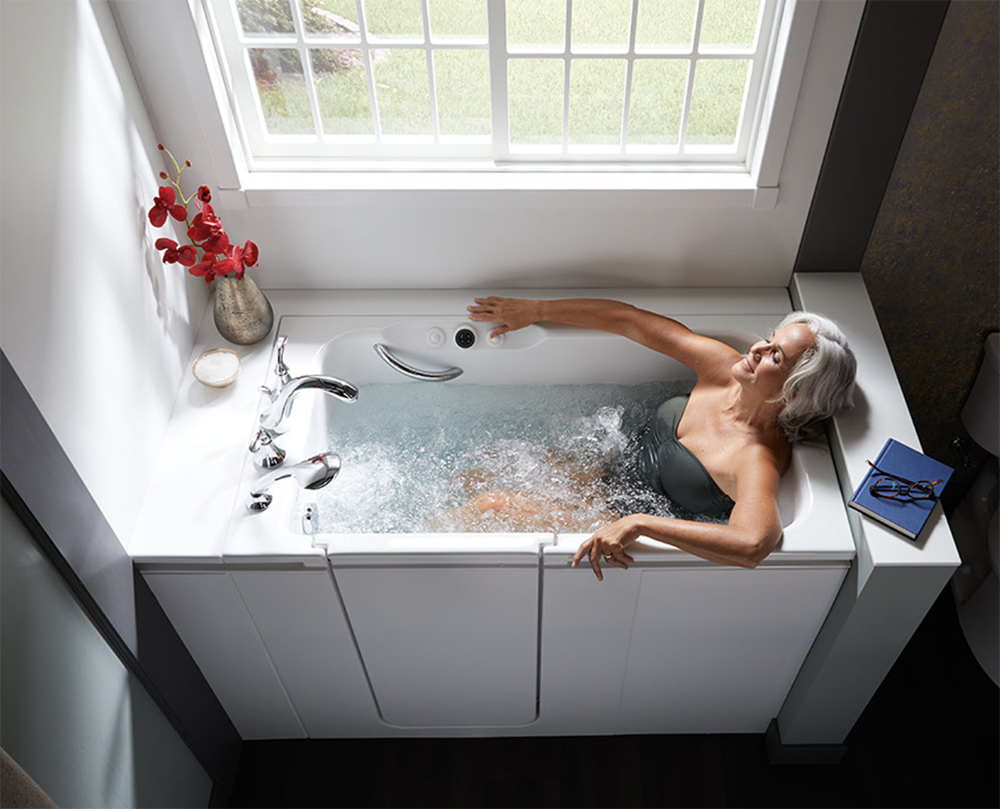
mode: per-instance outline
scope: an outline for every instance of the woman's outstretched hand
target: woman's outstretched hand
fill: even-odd
[[[625,548],[633,543],[638,536],[638,531],[631,517],[625,517],[599,529],[579,547],[573,558],[571,567],[576,568],[584,558],[589,558],[590,564],[598,580],[603,581],[603,575],[600,563],[602,558],[605,563],[624,569],[628,569],[628,565],[634,562],[633,558],[625,552]]]
[[[494,337],[523,328],[539,320],[539,302],[534,300],[497,297],[475,298],[475,304],[467,307],[470,319],[474,321],[494,322],[501,324],[490,332],[490,336]]]

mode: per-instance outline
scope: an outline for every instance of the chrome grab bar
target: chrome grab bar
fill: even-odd
[[[440,371],[430,371],[418,369],[405,363],[392,354],[391,350],[383,344],[375,343],[374,348],[376,352],[391,368],[404,375],[422,381],[441,382],[451,380],[462,374],[463,370],[457,367],[453,367]]]

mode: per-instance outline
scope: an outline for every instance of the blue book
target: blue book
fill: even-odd
[[[914,540],[918,537],[954,471],[951,467],[937,461],[891,438],[872,462],[876,468],[870,467],[847,505]],[[928,490],[926,486],[910,489],[907,483],[897,482],[894,477],[910,482],[933,482],[933,498],[922,497]],[[883,496],[878,495],[872,491],[873,484],[878,484],[877,489]]]

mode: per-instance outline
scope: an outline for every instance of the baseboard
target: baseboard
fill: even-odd
[[[784,744],[781,739],[780,732],[776,717],[770,722],[765,735],[768,762],[772,765],[780,766],[793,765],[835,765],[840,763],[848,748],[846,744]]]

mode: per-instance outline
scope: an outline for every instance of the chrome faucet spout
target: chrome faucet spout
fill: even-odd
[[[284,425],[290,413],[297,395],[303,390],[315,389],[348,403],[357,402],[358,390],[356,386],[343,380],[327,376],[307,375],[294,378],[284,385],[260,416],[260,426],[273,434],[284,432]]]
[[[298,392],[313,388],[347,403],[354,403],[358,397],[358,388],[347,381],[330,376],[306,375],[293,378],[283,357],[288,341],[287,335],[279,334],[276,340],[276,357],[275,374],[277,381],[275,388],[261,387],[261,391],[267,395],[268,401],[260,415],[258,432],[249,447],[257,466],[266,469],[272,469],[281,465],[285,459],[285,452],[275,441],[275,436],[285,431],[285,426]]]
[[[341,467],[341,460],[337,454],[330,452],[313,456],[296,464],[281,468],[264,476],[255,484],[246,501],[247,507],[253,511],[264,511],[271,503],[274,497],[267,491],[276,481],[289,477],[294,477],[302,488],[314,490],[324,487],[337,476]]]

